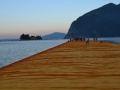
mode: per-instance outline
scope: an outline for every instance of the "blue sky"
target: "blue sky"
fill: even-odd
[[[7,38],[19,38],[20,35],[24,33],[26,34],[35,35],[41,35],[41,36],[55,32],[60,32],[67,33],[72,21],[76,20],[77,18],[88,12],[92,10],[100,7],[106,4],[110,3],[119,4],[120,2],[120,0],[0,0],[0,39]]]

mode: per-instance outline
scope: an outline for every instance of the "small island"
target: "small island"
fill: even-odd
[[[29,34],[23,34],[20,36],[20,40],[42,40],[42,37],[38,35],[39,36],[29,36]]]

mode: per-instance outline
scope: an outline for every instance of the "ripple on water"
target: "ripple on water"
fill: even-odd
[[[40,52],[41,52],[48,49],[63,43],[67,41],[68,40],[40,40],[38,41],[10,41],[0,42],[0,67],[2,67],[12,63],[20,60],[27,57],[37,53]]]

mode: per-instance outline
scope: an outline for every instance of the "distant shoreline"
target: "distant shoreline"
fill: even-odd
[[[106,42],[113,43],[120,44],[120,40],[118,41],[113,40],[113,39],[118,38],[119,40],[120,37],[102,37],[98,38],[98,41],[102,42]],[[0,39],[0,42],[9,41],[36,41],[36,40],[26,40],[14,39]],[[41,39],[44,40],[62,40],[60,39]],[[93,38],[91,38],[89,39],[93,40]],[[38,41],[40,40],[37,40],[37,42]],[[105,40],[104,41],[104,39],[105,39]],[[107,41],[107,39],[108,39],[108,40]]]

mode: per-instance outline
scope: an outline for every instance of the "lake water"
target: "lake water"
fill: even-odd
[[[118,43],[120,44],[120,37],[116,37],[112,38],[114,37],[110,37],[108,38],[98,38],[99,41],[105,41],[109,42]]]
[[[0,67],[2,67],[12,63],[20,60],[27,57],[32,55],[43,51],[56,46],[63,43],[67,41],[68,40],[39,40],[35,41],[1,41],[0,44]],[[120,43],[120,38],[116,38],[118,37],[114,38],[98,38],[99,41],[107,41],[111,42]]]
[[[12,63],[20,60],[27,57],[32,55],[43,51],[56,46],[63,43],[67,41],[68,40],[37,40],[33,41],[4,41],[0,42],[0,67],[2,67]]]

